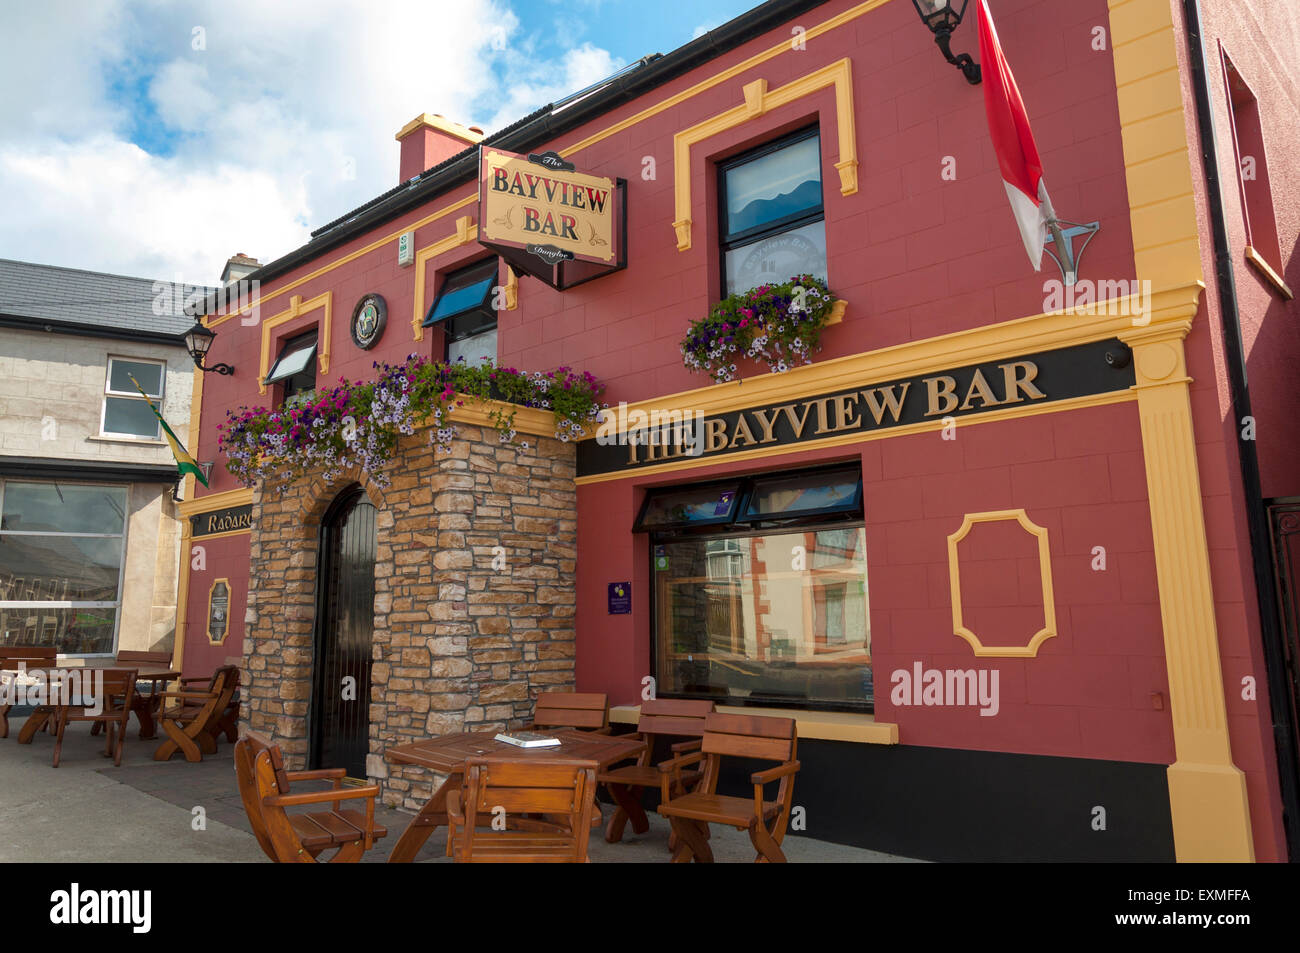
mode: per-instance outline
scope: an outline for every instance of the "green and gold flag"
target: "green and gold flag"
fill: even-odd
[[[178,466],[178,471],[182,476],[187,473],[191,474],[206,487],[210,486],[199,464],[185,448],[133,376],[128,375],[157,418],[170,446]]]

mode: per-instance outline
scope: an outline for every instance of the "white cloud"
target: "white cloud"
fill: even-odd
[[[446,3],[345,0],[200,0],[181,6],[158,0],[114,0],[97,4],[41,3],[7,8],[0,53],[0,195],[0,256],[153,277],[212,283],[229,255],[241,250],[269,262],[308,240],[309,228],[319,227],[397,184],[398,148],[393,134],[412,117],[427,111],[491,130],[607,76],[621,65],[606,51],[588,43],[547,59],[503,0],[456,0],[452,20]],[[192,49],[193,28],[203,27],[205,50]]]
[[[707,22],[696,26],[692,32],[691,37],[692,40],[697,39],[707,33],[716,28],[719,24],[712,22]]]

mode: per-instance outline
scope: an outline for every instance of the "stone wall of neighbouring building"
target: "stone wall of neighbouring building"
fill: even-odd
[[[274,735],[293,768],[305,766],[309,749],[308,720],[312,690],[318,541],[321,520],[339,493],[360,482],[376,507],[377,545],[368,775],[383,786],[385,803],[415,807],[425,802],[436,780],[428,771],[386,763],[382,752],[393,745],[451,731],[515,728],[530,716],[538,692],[574,687],[575,651],[576,495],[574,445],[529,435],[529,448],[502,444],[494,428],[461,425],[450,454],[434,452],[425,430],[402,439],[388,472],[392,483],[383,490],[354,472],[327,484],[309,475],[280,494],[277,488],[259,487],[254,495],[247,625],[243,663],[244,726]]]

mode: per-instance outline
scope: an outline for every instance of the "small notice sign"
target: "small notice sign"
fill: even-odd
[[[608,614],[629,614],[631,610],[631,587],[629,582],[615,582],[608,585]]]

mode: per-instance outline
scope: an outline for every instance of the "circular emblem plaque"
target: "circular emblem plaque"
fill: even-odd
[[[350,328],[353,341],[360,349],[371,349],[382,336],[386,323],[386,305],[384,299],[379,294],[370,294],[363,297],[358,303],[352,316]]]

